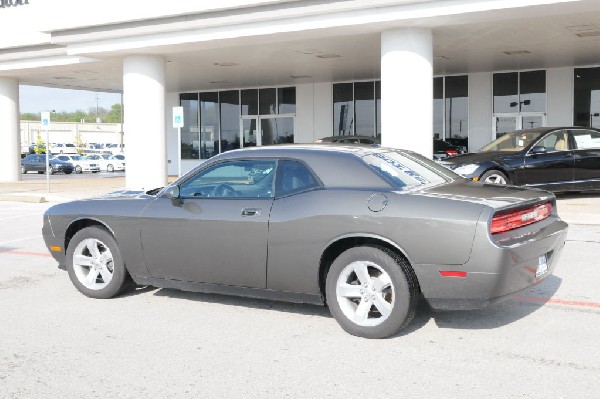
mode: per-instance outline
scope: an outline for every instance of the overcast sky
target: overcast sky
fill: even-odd
[[[113,104],[121,103],[121,93],[116,93],[94,92],[89,91],[51,88],[20,85],[20,113],[38,113],[43,111],[70,112],[78,110],[88,111],[91,107],[95,109],[96,105],[96,98],[98,98],[98,106],[109,110]]]

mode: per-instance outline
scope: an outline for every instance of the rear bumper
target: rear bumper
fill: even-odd
[[[444,310],[457,310],[478,309],[511,297],[516,294],[525,291],[538,284],[552,274],[557,264],[565,244],[568,227],[566,223],[557,218],[552,220],[541,222],[541,227],[520,229],[510,236],[505,236],[498,240],[494,237],[490,238],[489,234],[477,234],[469,261],[463,265],[418,265],[414,268],[418,276],[423,294],[433,309]],[[539,260],[542,255],[546,256],[548,271],[536,278],[536,273]],[[448,270],[466,272],[466,277],[443,277],[439,271]]]

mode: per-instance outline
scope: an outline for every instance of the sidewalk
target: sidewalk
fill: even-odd
[[[13,183],[0,182],[0,201],[35,202],[63,202],[78,199],[88,198],[110,192],[125,189],[125,176],[120,176],[97,178],[57,179],[51,183],[51,191],[48,195],[46,188],[46,182],[38,180],[33,181],[29,180]],[[600,192],[569,194],[557,194],[557,205],[559,214],[563,220],[570,224],[585,224],[600,225]],[[168,181],[173,181],[175,177],[170,177]]]

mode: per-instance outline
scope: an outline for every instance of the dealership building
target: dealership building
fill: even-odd
[[[242,0],[153,2],[139,0],[117,1],[0,0],[0,181],[20,181],[19,84],[123,93],[124,115],[123,137],[127,151],[126,187],[131,188],[152,188],[165,185],[168,176],[186,171],[218,153],[237,148],[288,143],[309,143],[326,136],[341,135],[379,136],[383,146],[408,149],[432,157],[434,136],[463,145],[473,152],[501,134],[515,129],[545,126],[600,126],[600,0]],[[179,130],[173,127],[173,108],[183,106],[184,125]]]

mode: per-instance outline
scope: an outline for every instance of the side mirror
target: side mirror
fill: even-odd
[[[180,194],[180,189],[178,185],[174,185],[169,187],[168,187],[164,193],[166,197],[172,200],[179,200]]]
[[[530,152],[533,154],[543,154],[547,153],[547,148],[543,146],[534,146],[531,150]]]

